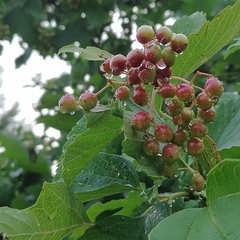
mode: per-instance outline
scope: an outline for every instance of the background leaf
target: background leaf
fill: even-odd
[[[6,233],[9,239],[14,240],[16,239],[21,240],[27,240],[31,239],[40,240],[46,239],[53,240],[57,240],[62,239],[68,235],[77,227],[87,225],[89,221],[83,206],[77,199],[72,192],[68,190],[64,183],[44,183],[41,194],[36,203],[32,207],[21,210],[13,209],[6,207],[2,207],[0,210],[0,228],[2,232]]]
[[[79,134],[73,139],[69,145],[67,142],[67,146],[64,151],[62,157],[62,161],[63,171],[62,176],[64,180],[67,184],[71,184],[74,179],[79,172],[90,162],[97,153],[103,149],[106,144],[119,135],[122,131],[121,127],[122,125],[122,119],[112,116],[110,111],[99,112],[99,117],[97,122],[89,129]],[[71,135],[75,135],[74,131],[75,132],[83,126],[79,125],[73,129]]]
[[[216,143],[217,149],[219,150],[226,149],[230,148],[234,146],[240,146],[240,140],[239,136],[240,128],[240,121],[239,123],[240,115],[240,111],[239,107],[240,101],[240,96],[229,93],[224,93],[221,97],[218,104],[216,106],[217,115],[215,121],[212,123],[208,125],[209,130],[209,134],[213,139]]]
[[[225,160],[218,164],[215,168],[211,170],[207,176],[207,182],[206,189],[207,199],[208,203],[211,203],[218,199],[218,198],[226,196],[230,194],[239,193],[240,193],[240,159],[225,159]]]
[[[139,181],[137,173],[134,167],[130,161],[122,156],[111,154],[103,153],[99,153],[76,177],[71,186],[72,191],[78,195],[82,202],[87,201],[98,198],[135,189],[139,189]]]
[[[233,194],[219,199],[215,201],[206,208],[187,209],[176,213],[166,218],[157,225],[152,231],[149,235],[149,240],[168,240],[191,239],[206,239],[217,240],[222,239],[231,240],[240,238],[239,223],[240,208],[232,206],[239,206],[240,202],[240,193],[236,194]]]
[[[211,22],[207,22],[195,33],[189,36],[189,44],[187,48],[184,52],[184,54],[178,56],[174,65],[173,70],[174,75],[183,77],[187,77],[198,68],[203,64],[217,52],[221,49],[238,35],[240,31],[240,19],[239,15],[240,9],[240,1],[237,1],[233,6],[229,6],[224,9],[217,15],[214,18]]]

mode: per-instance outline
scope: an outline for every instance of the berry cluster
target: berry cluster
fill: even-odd
[[[217,102],[223,91],[223,86],[219,79],[210,74],[197,72],[190,81],[177,76],[172,76],[172,68],[178,55],[184,52],[188,45],[188,39],[184,34],[178,33],[173,33],[170,28],[163,26],[154,31],[152,27],[147,25],[143,25],[137,29],[136,36],[137,41],[143,45],[141,49],[131,49],[126,56],[119,54],[104,60],[101,66],[107,80],[107,85],[97,93],[87,92],[82,93],[78,100],[68,94],[62,97],[59,102],[60,109],[63,113],[75,111],[78,106],[86,111],[93,109],[98,103],[98,94],[104,90],[111,86],[115,91],[115,97],[121,101],[126,101],[130,98],[135,104],[141,107],[149,105],[149,111],[141,110],[133,114],[131,121],[132,128],[137,131],[143,132],[144,138],[141,139],[144,153],[148,156],[160,156],[162,163],[162,173],[167,177],[172,177],[177,173],[178,169],[177,163],[181,156],[182,151],[187,152],[190,156],[196,157],[204,151],[204,145],[203,138],[207,136],[208,129],[206,123],[214,121],[216,113],[214,106]],[[165,100],[164,101],[162,112],[162,116],[166,121],[159,123],[154,118],[153,110],[156,94]],[[194,85],[194,79],[200,75],[208,77],[203,87],[204,88]],[[119,81],[114,79],[120,75],[125,75],[125,81]],[[150,84],[152,90],[151,95],[149,89]]]

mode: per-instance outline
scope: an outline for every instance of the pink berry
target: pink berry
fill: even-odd
[[[87,111],[91,110],[92,109],[97,105],[98,99],[96,94],[89,91],[82,93],[79,98],[79,103],[82,108]]]
[[[150,126],[151,124],[151,120],[152,120],[148,113],[144,111],[140,111],[136,113],[132,116],[132,122],[131,120],[132,127],[136,130],[143,132],[147,130]]]
[[[58,104],[59,106],[60,112],[64,114],[65,113],[71,113],[75,111],[76,111],[77,107],[77,102],[74,96],[68,93],[61,97],[61,99],[60,99]]]

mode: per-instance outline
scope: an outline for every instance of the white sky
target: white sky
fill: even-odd
[[[23,53],[23,51],[18,42],[18,38],[15,36],[11,44],[7,41],[2,41],[4,48],[2,54],[0,57],[0,72],[3,71],[0,75],[0,95],[3,94],[4,96],[4,110],[9,110],[13,106],[15,102],[19,102],[19,109],[20,111],[16,119],[16,120],[24,122],[24,124],[32,124],[38,113],[34,110],[34,106],[38,101],[42,93],[40,89],[28,87],[23,86],[29,85],[33,85],[32,78],[36,76],[37,74],[41,74],[41,78],[43,82],[49,79],[60,76],[63,72],[70,72],[70,66],[64,61],[60,59],[57,55],[53,58],[48,57],[44,59],[35,51],[32,54],[26,64],[15,70],[15,59]]]

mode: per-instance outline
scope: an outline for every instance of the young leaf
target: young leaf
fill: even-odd
[[[184,16],[176,21],[171,27],[170,27],[172,31],[178,33],[182,33],[188,36],[189,35],[196,32],[207,20],[206,18],[206,14],[202,12],[196,12],[189,16]]]
[[[240,19],[239,15],[240,9],[240,1],[237,1],[233,6],[229,6],[224,9],[217,15],[214,18],[211,22],[207,22],[195,33],[189,36],[189,44],[187,48],[182,55],[179,55],[176,60],[173,70],[174,75],[183,77],[187,77],[226,45],[238,35],[240,30]]]
[[[89,224],[89,220],[83,206],[71,191],[66,187],[64,183],[45,183],[43,186],[42,191],[36,203],[32,207],[21,210],[13,209],[6,207],[0,208],[0,231],[6,233],[7,237],[12,240],[20,239],[25,240],[33,239],[38,240],[46,239],[57,240],[62,239],[71,233],[75,228]]]
[[[71,188],[76,195],[80,198],[82,202],[115,194],[135,189],[139,189],[139,181],[137,173],[134,167],[130,161],[122,156],[111,154],[103,153],[99,153],[76,177],[71,186]]]
[[[206,208],[187,209],[178,212],[166,218],[162,221],[153,229],[149,235],[149,240],[168,240],[191,239],[208,239],[215,240],[224,239],[231,240],[240,238],[239,226],[239,222],[240,208],[236,207],[235,208],[232,206],[239,206],[240,202],[240,193],[236,193],[219,199],[215,201]]]
[[[234,146],[240,146],[240,137],[239,139],[240,123],[239,121],[240,117],[240,111],[239,106],[240,96],[229,93],[224,93],[221,97],[218,104],[216,106],[217,113],[216,118],[214,122],[208,125],[209,130],[209,134],[213,139],[216,143],[217,147],[218,150],[227,149],[228,149]]]
[[[111,56],[113,55],[108,52],[103,50],[96,47],[89,46],[84,49],[85,48],[81,48],[71,44],[69,45],[67,45],[59,49],[58,54],[63,53],[69,52],[72,53],[79,53],[81,58],[88,60],[97,61],[102,61],[108,58],[113,57]]]
[[[213,169],[208,173],[207,178],[207,182],[206,189],[207,199],[209,204],[213,202],[219,198],[222,197],[229,195],[229,194],[240,193],[240,159],[226,159],[220,163]]]
[[[73,129],[71,135],[74,136],[70,143],[66,143],[67,145],[65,149],[61,158],[62,162],[63,170],[62,176],[67,185],[70,185],[77,175],[93,158],[97,153],[103,149],[106,144],[119,135],[122,131],[122,119],[112,116],[110,111],[106,111],[102,112],[98,112],[99,116],[98,121],[85,131],[81,132],[82,125],[78,125],[77,127]],[[80,131],[80,133],[76,134],[76,131]]]

